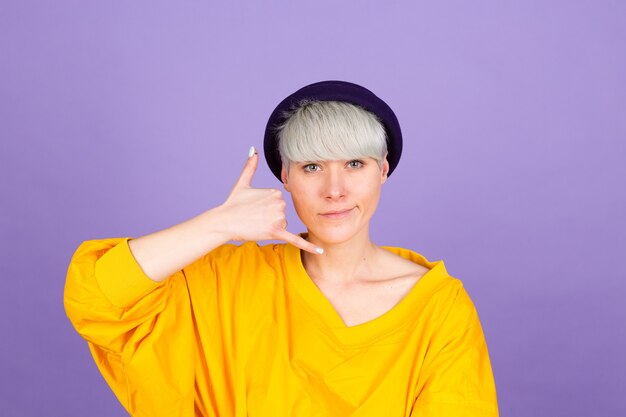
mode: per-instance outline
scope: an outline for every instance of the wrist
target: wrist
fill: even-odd
[[[228,214],[228,209],[220,205],[201,214],[202,228],[205,234],[214,235],[220,244],[227,243],[228,241],[235,240],[235,237],[231,226],[230,217]]]

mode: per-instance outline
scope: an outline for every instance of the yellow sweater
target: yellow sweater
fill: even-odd
[[[125,408],[134,416],[251,416],[277,417],[296,416],[378,417],[385,416],[497,416],[496,392],[487,349],[477,312],[460,281],[448,275],[442,261],[429,262],[419,254],[405,249],[389,247],[384,248],[430,269],[403,300],[388,312],[364,324],[348,327],[307,274],[301,262],[299,249],[286,243],[260,246],[254,242],[221,246],[159,284],[147,278],[129,251],[128,237],[84,242],[76,251],[69,267],[65,291],[65,309],[76,330],[87,340],[97,366]]]

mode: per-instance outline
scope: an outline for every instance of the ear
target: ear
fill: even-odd
[[[385,156],[383,160],[381,175],[381,184],[384,184],[386,181],[388,177],[389,167],[389,163],[387,159],[387,155],[389,154],[385,154]]]
[[[288,176],[287,171],[284,164],[283,166],[282,164],[281,171],[281,180],[283,183],[284,187],[286,191],[290,191],[289,189],[288,180]]]

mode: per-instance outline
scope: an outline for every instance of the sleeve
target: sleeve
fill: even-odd
[[[486,343],[483,332],[475,306],[459,281],[455,280],[458,284],[449,298],[453,301],[448,303],[441,324],[432,338],[424,361],[412,416],[419,417],[433,416],[498,417],[498,411],[496,389]]]
[[[99,370],[124,407],[133,416],[163,415],[172,416],[194,416],[194,364],[193,325],[185,274],[181,270],[161,283],[154,282],[145,275],[131,253],[128,244],[130,238],[84,241],[76,251],[69,265],[64,295],[64,302],[66,313],[77,331],[87,342]]]

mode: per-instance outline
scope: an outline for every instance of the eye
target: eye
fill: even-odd
[[[363,161],[359,160],[352,160],[348,162],[349,167],[354,168],[359,168],[363,166],[364,165]]]
[[[303,166],[303,170],[306,172],[314,172],[319,171],[320,168],[318,164],[311,163]]]

